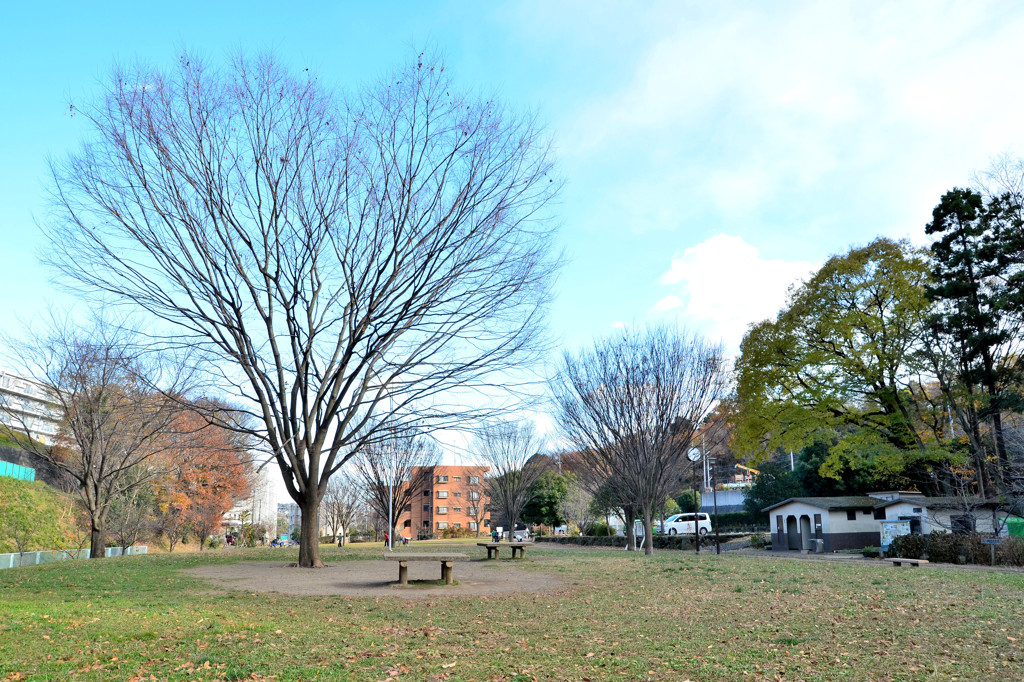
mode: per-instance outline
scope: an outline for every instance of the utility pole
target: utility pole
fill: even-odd
[[[708,465],[711,488],[713,494],[714,516],[716,550],[716,554],[721,555],[720,529],[717,504],[717,492],[714,475],[714,460],[708,460]]]
[[[388,547],[388,551],[393,551],[393,534],[394,528],[392,527],[393,509],[393,480],[389,477],[389,483],[388,487],[389,491],[388,510],[388,517],[387,522],[389,527],[387,533]]]

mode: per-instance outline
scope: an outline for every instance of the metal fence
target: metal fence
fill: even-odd
[[[0,476],[4,476],[14,478],[20,480],[31,481],[35,481],[35,469],[30,468],[4,461],[0,461]]]
[[[88,559],[90,553],[88,549],[79,550],[53,550],[31,551],[20,554],[16,552],[0,554],[0,570],[35,565],[52,562],[79,559]],[[105,556],[109,558],[124,555],[148,554],[148,546],[131,546],[126,549],[119,547],[110,547],[106,548]]]

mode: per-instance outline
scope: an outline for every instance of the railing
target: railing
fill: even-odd
[[[0,554],[0,570],[36,565],[53,562],[89,558],[90,549],[81,549],[79,550],[52,550],[30,551],[23,554],[13,553]],[[120,547],[106,547],[105,556],[109,558],[125,555],[148,554],[148,546],[131,546],[125,551]]]
[[[0,476],[10,477],[18,480],[35,481],[35,469],[18,465],[4,461],[0,461]]]

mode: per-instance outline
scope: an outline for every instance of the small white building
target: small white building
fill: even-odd
[[[772,537],[772,550],[777,551],[801,550],[812,551],[818,549],[816,541],[821,541],[820,551],[830,552],[838,550],[877,546],[880,540],[880,527],[874,509],[880,500],[867,496],[839,496],[835,497],[816,497],[792,498],[764,509],[769,514]]]
[[[933,531],[993,533],[1004,526],[1005,512],[1000,511],[996,503],[986,503],[980,500],[955,497],[927,497],[919,493],[902,491],[887,491],[860,496],[814,497],[792,498],[763,509],[769,514],[773,552],[794,550],[831,552],[844,549],[858,549],[869,546],[879,547],[881,540],[881,521],[909,520],[911,533],[927,534]]]

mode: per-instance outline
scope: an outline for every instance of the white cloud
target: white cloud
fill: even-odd
[[[919,2],[866,6],[858,2],[800,3],[780,7],[725,5],[683,9],[676,2],[663,7],[661,39],[637,56],[616,89],[600,93],[578,109],[561,140],[568,163],[603,173],[602,161],[627,169],[628,182],[616,181],[605,191],[615,220],[634,231],[675,230],[697,218],[749,238],[756,230],[750,223],[770,221],[797,211],[860,223],[851,229],[894,234],[921,230],[922,224],[905,225],[919,214],[908,206],[922,186],[951,187],[1003,149],[1024,150],[1024,132],[1017,113],[1024,107],[1024,89],[1005,86],[1024,69],[1024,52],[1018,48],[1024,17],[1011,3],[974,4]],[[850,231],[828,230],[819,235],[826,240]],[[866,205],[878,216],[869,228]],[[873,234],[857,232],[856,239],[867,242]],[[830,240],[828,251],[847,245]],[[923,200],[933,207],[939,194]]]
[[[621,329],[625,328],[625,324],[622,320],[614,322],[611,326],[615,329]]]
[[[818,267],[810,262],[762,258],[759,249],[739,237],[720,234],[685,250],[681,256],[673,258],[669,269],[659,277],[659,282],[674,289],[653,306],[650,312],[656,315],[676,310],[682,320],[698,328],[711,339],[723,341],[729,351],[736,351],[748,325],[774,316],[785,303],[788,288],[808,277]]]
[[[652,308],[652,312],[664,312],[682,307],[686,304],[676,295],[668,295],[658,301]]]

